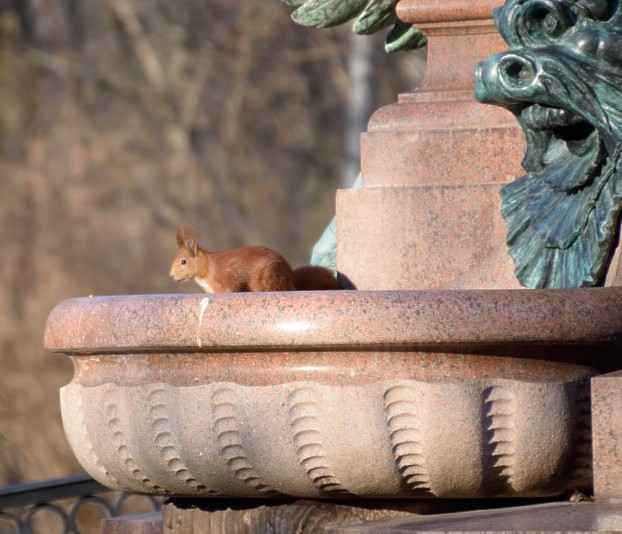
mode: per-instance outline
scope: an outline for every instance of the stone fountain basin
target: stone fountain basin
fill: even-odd
[[[391,498],[438,497],[543,496],[591,486],[588,377],[618,368],[622,330],[622,288],[549,290],[252,293],[213,295],[158,295],[82,298],[65,301],[50,312],[44,342],[49,350],[70,355],[76,370],[72,381],[61,390],[63,422],[70,443],[80,463],[94,478],[111,488],[183,496]]]

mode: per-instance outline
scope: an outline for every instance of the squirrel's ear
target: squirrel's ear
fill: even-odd
[[[198,252],[198,250],[199,244],[195,237],[188,239],[187,238],[185,243],[186,247],[190,250],[193,256],[197,256]]]
[[[186,225],[178,226],[177,233],[177,242],[179,247],[184,247],[190,250],[195,257],[198,253],[199,244],[198,239],[196,233],[192,227]]]
[[[176,237],[177,245],[181,248],[184,244],[184,236],[183,227],[179,226],[177,229]]]

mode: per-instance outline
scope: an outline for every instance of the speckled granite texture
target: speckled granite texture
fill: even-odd
[[[398,2],[397,12],[402,19],[421,28],[428,38],[428,65],[424,82],[413,94],[400,95],[398,102],[375,112],[361,141],[361,165],[364,187],[357,191],[340,191],[337,203],[337,267],[359,289],[502,289],[519,287],[505,244],[505,227],[500,214],[499,190],[501,186],[522,174],[521,163],[525,147],[523,134],[513,115],[507,111],[478,103],[473,96],[474,65],[484,57],[504,49],[504,45],[491,20],[492,9],[501,1],[455,0],[450,2]]]
[[[567,502],[562,502],[491,510],[485,510],[397,520],[354,524],[350,526],[334,526],[325,530],[326,534],[409,534],[435,532],[440,533],[475,533],[499,534],[513,532],[540,534],[555,532],[594,534],[599,533],[622,533],[622,508],[619,504],[609,502],[595,503],[587,502],[575,504]]]
[[[622,317],[608,312],[622,304],[622,289],[531,291],[350,292],[109,297],[69,300],[51,312],[46,331],[47,348],[71,354],[77,369],[73,381],[62,390],[63,421],[71,445],[84,468],[105,485],[141,492],[189,496],[386,498],[437,497],[540,496],[591,485],[588,377],[616,365],[616,338],[622,330]]]

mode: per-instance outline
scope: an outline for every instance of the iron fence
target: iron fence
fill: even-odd
[[[142,498],[151,511],[158,511],[161,504],[160,500],[151,496],[140,496],[124,493],[114,492],[103,486],[86,474],[82,474],[59,479],[16,485],[0,488],[0,534],[57,534],[83,534],[78,517],[88,507],[90,512],[95,508],[101,518],[113,517],[127,513],[126,507],[128,499]],[[37,530],[37,520],[43,515],[47,516],[43,527]],[[57,529],[52,528],[51,523],[58,524]]]

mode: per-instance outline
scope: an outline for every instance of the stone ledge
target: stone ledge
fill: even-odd
[[[430,517],[420,517],[403,520],[388,521],[347,526],[335,526],[326,530],[326,534],[409,534],[434,532],[439,533],[469,533],[506,534],[511,532],[532,533],[583,533],[618,532],[622,531],[622,505],[613,503],[587,503],[571,504],[566,502],[518,507],[513,508],[449,514]]]
[[[594,488],[595,495],[599,498],[622,498],[622,371],[592,378],[592,405]]]
[[[402,21],[417,25],[429,23],[458,22],[477,20],[484,20],[491,19],[493,10],[495,8],[502,4],[502,0],[479,0],[476,2],[472,0],[444,0],[441,3],[436,0],[400,0],[397,6],[397,14]]]
[[[622,330],[622,314],[610,312],[622,308],[622,287],[558,290],[501,290],[359,291],[258,293],[237,293],[214,295],[142,295],[70,299],[55,307],[48,319],[45,336],[45,347],[53,352],[80,354],[193,351],[200,352],[226,351],[313,350],[390,350],[449,347],[459,352],[476,347],[499,345],[591,346],[619,341]],[[360,193],[341,191],[338,198]],[[383,188],[378,194],[387,194],[389,188]],[[401,194],[397,187],[393,194]],[[590,356],[585,363],[593,363]]]

